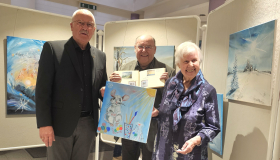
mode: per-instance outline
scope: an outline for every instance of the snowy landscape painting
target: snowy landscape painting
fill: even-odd
[[[274,38],[275,20],[269,22],[241,31],[230,35],[229,47],[228,70],[227,79],[226,94],[226,98],[236,100],[271,106],[271,77],[273,52],[274,42]]]
[[[156,93],[156,89],[143,88],[124,84],[106,81],[106,88],[101,109],[97,132],[114,136],[131,140],[140,142],[145,143],[147,142],[148,133],[150,124],[152,111],[154,103]]]
[[[132,62],[130,61],[136,60],[136,56],[134,50],[134,46],[126,46],[122,47],[114,47],[114,66],[113,70],[116,71],[117,71],[123,66],[127,63]],[[174,58],[175,46],[157,46],[156,51],[155,58],[157,58],[157,60],[164,63],[173,68],[175,67],[174,62]]]
[[[211,149],[220,155],[224,154],[223,153],[223,94],[217,94],[218,106],[219,115],[220,125],[220,130],[221,130],[217,136],[212,140],[213,141],[208,143],[208,144],[210,148]]]
[[[43,45],[45,41],[30,39],[8,36],[7,37],[7,115],[18,114],[35,114],[35,90],[37,75],[38,67],[38,63],[42,49]]]

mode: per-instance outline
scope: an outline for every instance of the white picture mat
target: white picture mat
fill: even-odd
[[[145,70],[140,72],[141,81],[143,80],[147,80],[148,82],[148,86],[156,86],[155,88],[159,87],[164,86],[164,82],[160,80],[160,76],[165,72],[165,68],[158,68],[160,69],[155,69]],[[149,72],[151,72],[155,74],[150,76],[149,76]]]
[[[128,82],[135,81],[135,86],[139,86],[139,73],[138,71],[115,71],[113,72],[119,74],[122,78],[121,82],[119,83],[128,84],[130,83]],[[131,72],[131,76],[133,77],[130,78],[123,78],[123,76],[124,72]]]

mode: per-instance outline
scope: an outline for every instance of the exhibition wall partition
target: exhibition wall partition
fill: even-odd
[[[279,20],[277,20],[280,16],[280,4],[279,0],[264,0],[260,1],[244,0],[236,0],[232,1],[226,1],[226,3],[210,13],[208,19],[206,44],[205,53],[204,74],[207,80],[216,88],[217,92],[226,95],[227,77],[231,68],[228,65],[230,47],[233,48],[230,44],[230,35],[234,35],[237,32],[275,20],[275,30],[269,34],[274,34],[274,48],[271,52],[273,53],[272,64],[272,69],[271,73],[266,72],[271,75],[271,87],[269,90],[271,96],[267,99],[271,102],[267,104],[260,104],[238,100],[230,100],[224,99],[224,138],[223,155],[221,156],[209,150],[209,160],[279,160],[279,121],[277,124],[277,115],[279,117],[278,109],[279,91],[279,51],[280,47],[279,34]],[[271,40],[265,38],[260,30],[256,30],[252,29],[248,35],[240,38],[240,42],[244,41],[244,46],[241,47],[240,53],[245,54],[247,44],[255,44],[249,52],[253,55],[258,53],[264,57],[269,54],[264,48],[272,44],[265,46],[261,44]],[[239,85],[239,91],[241,91],[240,97],[254,95],[257,90],[265,85],[264,82],[256,84],[259,80],[263,78],[264,72],[260,71],[260,66],[254,66],[254,70],[250,73],[250,77],[255,74],[259,76],[253,80],[245,79],[246,86]],[[255,91],[247,92],[247,86],[255,83]],[[251,56],[241,58],[242,56],[237,56],[237,64],[241,61],[248,60]],[[245,71],[238,70],[238,74],[242,75]],[[253,65],[257,61],[253,59],[251,62]],[[262,97],[268,96],[263,93]],[[239,79],[243,78],[240,75]],[[259,56],[252,56],[255,58]]]
[[[72,34],[70,26],[71,17],[63,16],[55,14],[38,11],[34,10],[11,6],[11,5],[0,4],[0,19],[1,23],[0,28],[0,37],[1,41],[0,46],[0,76],[1,74],[0,83],[0,130],[0,151],[41,146],[45,146],[42,142],[39,137],[39,130],[37,129],[36,120],[35,114],[21,114],[21,110],[18,114],[11,115],[7,114],[7,44],[7,36],[21,37],[22,38],[40,40],[46,41],[55,40],[65,40],[70,38]],[[91,41],[90,40],[91,45],[95,46],[95,37],[94,35]]]
[[[201,23],[199,16],[184,16],[182,17],[177,17],[161,18],[151,19],[135,20],[123,21],[109,22],[105,24],[104,36],[104,40],[103,47],[107,57],[107,71],[108,77],[113,71],[115,61],[114,56],[114,47],[119,47],[134,46],[136,38],[141,35],[146,34],[150,35],[154,37],[156,41],[156,46],[173,46],[178,47],[182,43],[186,41],[191,41],[198,44],[199,40],[199,30]],[[115,141],[112,136],[101,134],[102,140],[109,143],[114,143]],[[161,53],[156,52],[155,56]],[[120,144],[120,139],[117,143]]]

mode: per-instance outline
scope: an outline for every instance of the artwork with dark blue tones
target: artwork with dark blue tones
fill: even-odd
[[[45,41],[30,39],[8,36],[7,37],[7,115],[18,114],[35,114],[35,89],[37,77],[38,67],[38,63],[42,49],[43,45]]]
[[[134,46],[126,46],[122,47],[114,47],[114,66],[113,70],[115,71],[119,71],[119,67],[120,68],[126,64],[134,60],[137,60],[136,57],[134,49]],[[174,58],[175,46],[157,46],[156,49],[155,58],[157,58],[157,60],[168,65],[169,66],[173,68],[175,68]]]
[[[119,83],[112,82],[106,81],[106,89],[104,95],[98,126],[97,132],[114,136],[127,139],[144,143],[147,143],[147,139],[151,118],[152,111],[154,103],[156,93],[156,89],[143,88]]]
[[[274,40],[275,20],[269,22],[235,33],[230,35],[229,48],[228,67],[226,93],[226,98],[236,100],[271,106],[271,96],[272,60],[273,56]]]
[[[210,148],[211,149],[220,155],[224,154],[223,153],[223,94],[217,94],[218,106],[219,115],[220,123],[220,130],[221,130],[219,134],[214,138],[212,142],[208,142],[210,143],[208,144]]]

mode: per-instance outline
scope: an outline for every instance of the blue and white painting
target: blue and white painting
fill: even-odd
[[[45,41],[30,39],[8,36],[7,37],[7,115],[18,114],[35,114],[35,90],[38,68],[38,63],[42,49],[43,45]]]
[[[116,71],[118,71],[120,67],[121,67],[127,63],[128,63],[134,60],[138,60],[136,58],[136,54],[134,50],[134,46],[126,46],[122,47],[114,47],[114,66],[113,70]],[[157,46],[156,49],[155,58],[159,61],[166,64],[171,67],[174,68],[175,68],[174,57],[175,46]]]
[[[227,80],[226,93],[226,98],[236,100],[271,106],[271,77],[274,41],[275,20],[269,22],[235,33],[230,35],[229,47],[228,68]]]
[[[156,93],[156,89],[152,89],[137,87],[119,83],[112,82],[106,81],[106,89],[104,95],[97,132],[106,134],[139,142],[146,143],[147,141],[148,132],[151,119],[151,116],[155,98]]]
[[[212,140],[213,141],[208,143],[208,144],[210,148],[211,149],[220,155],[224,154],[223,153],[223,94],[217,94],[218,106],[219,115],[220,123],[220,130],[221,130],[219,134]]]

